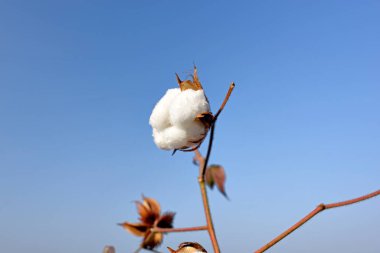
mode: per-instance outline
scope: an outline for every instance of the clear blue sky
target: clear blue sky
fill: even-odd
[[[224,165],[228,176],[226,187],[231,200],[227,202],[216,190],[209,192],[218,236],[223,252],[251,252],[264,244],[322,202],[328,203],[355,197],[380,188],[380,1],[172,1],[150,0],[128,1],[13,1],[1,0],[0,5],[0,252],[37,253],[100,252],[105,244],[115,245],[118,252],[130,253],[137,247],[139,240],[116,226],[117,222],[138,220],[133,201],[139,199],[142,193],[159,200],[164,210],[176,211],[175,227],[180,227],[205,224],[196,177],[198,169],[191,164],[192,154],[179,152],[174,156],[155,147],[148,121],[153,106],[168,88],[176,87],[175,71],[184,77],[190,73],[194,62],[198,66],[199,75],[214,111],[218,109],[230,82],[235,81],[237,86],[217,125],[214,151],[210,162]],[[380,198],[357,205],[324,212],[275,247],[269,252],[320,252],[371,253],[380,252]],[[199,241],[211,252],[208,236],[202,233],[168,234],[163,245],[174,247],[183,241]]]

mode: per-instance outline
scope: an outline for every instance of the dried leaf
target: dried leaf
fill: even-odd
[[[205,176],[205,180],[206,184],[211,188],[209,189],[213,189],[215,183],[214,180],[212,173],[212,169],[209,168],[211,167],[207,167],[206,169]]]
[[[211,165],[207,167],[205,177],[206,183],[212,190],[214,186],[215,183],[220,192],[227,198],[229,198],[228,197],[225,190],[225,186],[226,176],[225,171],[223,167],[219,165]]]
[[[203,89],[198,77],[197,72],[197,70],[195,66],[194,65],[194,69],[193,80],[187,80],[183,81],[179,78],[178,74],[176,74],[176,78],[182,92],[183,91],[189,89],[195,90],[199,90]]]
[[[162,228],[172,228],[173,226],[173,222],[175,214],[174,212],[165,212],[159,219],[157,223],[157,227]]]
[[[139,223],[132,223],[125,222],[123,223],[117,224],[121,226],[132,234],[136,236],[144,236],[148,228],[146,225]]]

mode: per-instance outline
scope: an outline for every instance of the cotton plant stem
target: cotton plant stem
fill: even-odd
[[[214,253],[220,253],[220,249],[217,240],[213,223],[208,199],[207,194],[205,183],[203,178],[199,178],[199,182],[202,198],[204,208],[208,231],[212,244],[214,251]]]
[[[207,228],[214,251],[214,253],[220,253],[220,249],[217,240],[213,223],[207,195],[207,192],[205,184],[204,177],[203,169],[205,165],[207,166],[205,158],[201,155],[198,149],[196,150],[195,151],[195,157],[194,159],[198,162],[199,168],[199,175],[198,179],[200,187],[203,205],[207,224]]]
[[[295,224],[278,236],[264,246],[254,252],[256,253],[260,253],[264,252],[270,248],[300,227],[316,215],[321,212],[327,209],[330,209],[349,205],[357,203],[374,197],[380,195],[380,190],[371,193],[363,196],[345,201],[327,204],[321,204],[316,207],[316,208],[303,218]]]
[[[208,227],[206,226],[199,226],[195,227],[179,228],[154,228],[150,231],[155,232],[166,233],[183,232],[188,232],[197,231],[208,230]]]

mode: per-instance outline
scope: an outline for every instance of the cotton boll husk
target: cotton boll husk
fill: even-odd
[[[175,89],[169,89],[156,105],[154,108],[149,121],[150,125],[154,128],[159,129],[157,130],[162,130],[171,126],[169,114],[169,109],[172,103],[175,99],[181,92],[182,91],[178,88],[173,88]]]
[[[193,123],[195,119],[198,114],[211,111],[210,110],[209,104],[204,94],[204,90],[196,90],[198,91],[190,89],[183,91],[175,97],[171,104],[169,112],[170,120],[171,124],[181,126],[187,128]]]
[[[156,144],[159,148],[169,150],[183,148],[181,147],[187,146],[186,145],[188,141],[187,134],[185,130],[175,126],[172,126],[162,130],[153,129],[153,134],[154,140]]]

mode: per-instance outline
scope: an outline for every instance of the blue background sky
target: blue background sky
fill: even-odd
[[[222,252],[252,252],[277,235],[322,202],[326,203],[348,199],[379,189],[380,175],[380,1],[167,1],[155,0],[121,1],[2,1],[0,5],[0,243],[2,252],[35,253],[100,252],[105,244],[115,245],[118,252],[132,252],[140,241],[114,224],[125,220],[134,221],[138,218],[132,200],[138,200],[142,194],[159,199],[164,210],[176,211],[175,227],[180,227],[205,224],[196,177],[198,170],[191,162],[192,154],[179,152],[174,156],[155,147],[148,122],[152,108],[168,88],[176,87],[175,72],[186,78],[195,63],[214,112],[218,109],[232,80],[237,86],[217,125],[215,142],[211,162],[224,165],[228,176],[226,187],[231,200],[227,201],[215,190],[210,192],[211,206]],[[270,252],[380,252],[380,201],[378,197],[358,205],[326,211],[273,248]],[[183,241],[198,241],[212,252],[206,233],[169,234],[163,244],[174,247]]]

